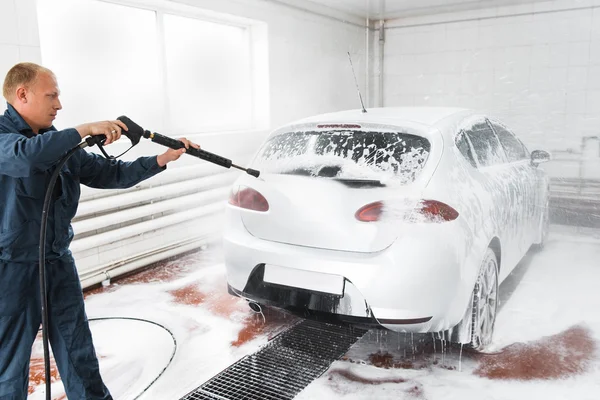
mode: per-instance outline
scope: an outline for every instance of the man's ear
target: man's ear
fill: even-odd
[[[16,100],[22,103],[27,103],[27,90],[26,88],[21,86],[22,87],[18,87],[16,91]]]

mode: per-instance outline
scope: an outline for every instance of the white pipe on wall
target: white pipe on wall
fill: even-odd
[[[216,240],[214,235],[208,234],[208,235],[192,238],[185,242],[172,243],[167,245],[156,248],[155,251],[136,255],[108,265],[101,266],[94,270],[81,275],[81,286],[85,288],[98,284],[108,279],[131,272],[159,261],[191,251],[199,249],[201,246],[206,245]]]
[[[71,251],[75,253],[95,248],[97,248],[151,231],[155,230],[204,216],[217,213],[223,210],[225,205],[223,201],[218,203],[207,205],[162,217],[136,224],[113,230],[96,235],[73,241],[70,247]]]
[[[365,101],[365,105],[367,108],[371,107],[370,84],[370,42],[371,38],[370,31],[370,21],[368,15],[366,19],[365,40]]]
[[[209,202],[224,201],[229,193],[229,189],[226,187],[209,190],[181,197],[176,197],[169,200],[161,201],[108,214],[75,222],[72,225],[76,235],[86,233],[106,227],[112,226],[145,217],[155,215],[161,215],[161,213],[166,211],[196,208],[199,204],[203,204]]]
[[[379,67],[379,106],[384,108],[384,58],[385,36],[385,24],[384,20],[381,20],[379,30],[379,63],[378,61]]]
[[[225,186],[233,182],[237,174],[233,172],[221,174],[184,181],[132,192],[125,193],[125,194],[87,201],[80,204],[77,215],[78,219],[88,216],[112,210],[119,209],[146,201],[170,198],[214,187],[215,186]]]
[[[199,166],[191,165],[182,167],[169,169],[128,189],[96,189],[85,186],[81,186],[81,193],[80,202],[86,202],[92,200],[118,195],[122,195],[126,193],[159,186],[161,185],[179,182],[181,181],[221,174],[227,172],[221,167],[211,164],[207,164]]]

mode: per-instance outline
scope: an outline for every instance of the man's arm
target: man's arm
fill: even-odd
[[[82,159],[80,173],[80,182],[85,185],[95,188],[103,189],[118,188],[128,188],[165,170],[168,163],[176,160],[191,146],[199,150],[200,146],[187,140],[186,138],[179,138],[186,148],[176,150],[170,149],[161,155],[150,157],[141,157],[136,160],[131,162],[127,162],[116,160],[108,160],[96,154],[87,152],[82,150]]]
[[[99,155],[82,150],[83,155],[82,157],[80,175],[80,182],[85,185],[90,187],[102,189],[121,188],[129,188],[144,180],[149,178],[166,169],[165,165],[162,167],[158,165],[157,156],[151,157],[141,157],[134,161],[128,162],[117,160],[108,160]]]
[[[102,135],[106,136],[105,146],[119,139],[121,135],[121,129],[128,129],[121,121],[104,121],[84,124],[60,131],[49,131],[43,134],[36,134],[33,138],[28,138],[18,133],[0,133],[0,170],[2,174],[17,178],[30,176],[34,170],[47,170],[57,162],[62,155],[79,144],[84,137],[91,135]]]
[[[13,177],[26,177],[31,175],[32,171],[37,170],[47,170],[58,161],[63,154],[80,143],[81,137],[77,130],[72,128],[61,131],[50,131],[29,139],[18,133],[0,133],[0,171],[4,174]]]

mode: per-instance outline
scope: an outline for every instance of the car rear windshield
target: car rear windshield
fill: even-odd
[[[265,172],[347,179],[381,179],[386,177],[406,183],[414,181],[427,161],[430,150],[430,142],[423,137],[406,133],[389,131],[345,130],[336,130],[326,131],[314,131],[290,132],[277,135],[269,139],[260,150],[255,161],[255,166]]]

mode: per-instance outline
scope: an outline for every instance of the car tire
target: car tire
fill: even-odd
[[[474,288],[472,297],[471,314],[472,321],[469,347],[477,351],[481,351],[491,344],[496,320],[498,301],[498,264],[496,255],[492,249],[488,248],[483,259],[478,277]]]

